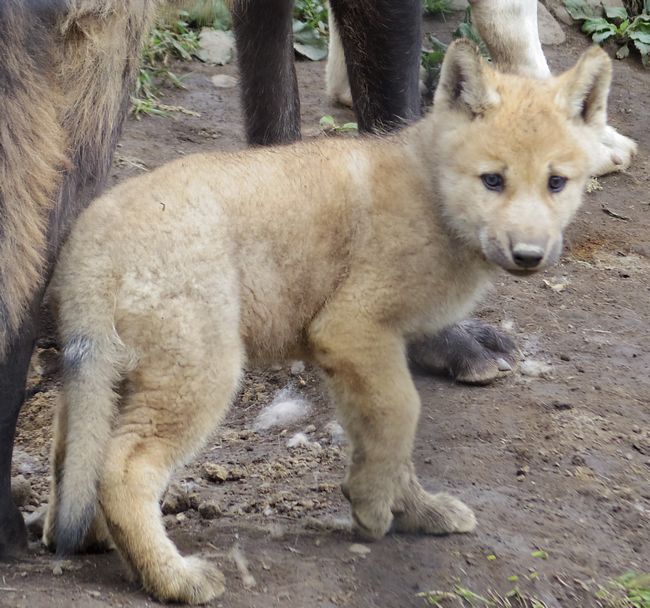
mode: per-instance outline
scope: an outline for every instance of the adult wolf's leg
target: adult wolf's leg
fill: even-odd
[[[251,144],[268,145],[291,142],[300,139],[300,106],[297,81],[294,65],[294,53],[292,41],[292,20],[293,0],[235,0],[232,7],[233,27],[235,33],[240,70],[241,88],[247,140]]]
[[[29,317],[20,328],[18,335],[8,349],[7,358],[0,363],[0,534],[0,559],[6,559],[26,547],[26,533],[23,517],[13,502],[11,494],[11,462],[17,418],[23,401],[27,373],[35,339],[34,321]]]
[[[348,475],[343,487],[344,493],[351,503],[354,522],[358,531],[365,537],[378,538],[387,533],[394,519],[397,531],[439,534],[470,531],[475,525],[474,514],[462,502],[446,494],[429,494],[422,489],[414,472],[411,455],[420,405],[419,398],[408,369],[403,339],[386,328],[359,318],[358,312],[347,315],[344,311],[331,309],[315,322],[309,335],[315,358],[327,373],[329,386],[335,399],[340,419],[349,437],[352,449]]]
[[[550,71],[540,43],[537,21],[537,0],[470,0],[472,5],[472,20],[489,49],[493,60],[501,70],[541,78],[550,77]],[[603,124],[598,127],[601,144],[593,153],[592,162],[592,174],[600,175],[627,168],[636,152],[637,146],[633,140],[618,133],[613,127]]]
[[[360,130],[368,132],[380,132],[396,128],[411,121],[420,116],[421,106],[419,87],[419,73],[421,42],[421,2],[417,0],[331,0],[330,4],[343,45],[355,112]]]

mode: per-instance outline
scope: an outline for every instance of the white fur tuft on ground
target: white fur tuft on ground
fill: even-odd
[[[253,425],[254,430],[259,431],[267,430],[274,427],[285,427],[302,419],[310,413],[311,409],[311,405],[308,401],[297,395],[292,387],[288,386],[280,390],[274,398],[271,404],[263,409],[257,417]]]

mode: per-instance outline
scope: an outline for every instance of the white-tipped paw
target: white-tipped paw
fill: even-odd
[[[191,604],[205,604],[222,595],[225,590],[225,577],[218,569],[208,562],[192,555],[191,557],[183,558],[183,567],[170,575],[159,572],[149,580],[143,580],[146,590],[158,599],[165,602],[175,602]]]
[[[473,511],[460,500],[446,493],[430,494],[422,491],[409,499],[405,509],[401,512],[395,514],[395,529],[399,532],[430,534],[438,535],[454,533],[464,533],[472,531],[476,526],[476,519]]]
[[[600,137],[600,145],[595,149],[592,161],[592,175],[597,176],[601,176],[610,173],[627,169],[631,163],[633,157],[637,150],[637,143],[633,140],[619,133],[611,125],[606,125],[602,130]]]

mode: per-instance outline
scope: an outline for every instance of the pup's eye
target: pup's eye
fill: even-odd
[[[561,176],[555,175],[551,175],[548,180],[548,187],[549,191],[553,193],[557,193],[563,190],[568,180],[568,178]]]
[[[480,177],[484,186],[489,190],[498,192],[502,192],[504,188],[505,182],[504,178],[501,174],[495,173],[487,173],[480,176]]]

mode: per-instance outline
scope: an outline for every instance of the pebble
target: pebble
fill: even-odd
[[[218,74],[211,77],[211,81],[215,87],[220,88],[231,88],[237,86],[237,80],[235,77],[225,74]]]
[[[30,482],[22,475],[18,475],[11,479],[11,491],[15,504],[19,507],[24,507],[29,503],[33,496],[33,491]]]
[[[63,572],[63,570],[61,566],[57,564],[57,565],[54,566],[52,570],[52,574],[55,576],[62,576]]]
[[[560,410],[568,410],[573,409],[574,406],[571,403],[558,401],[557,400],[552,402],[552,404],[555,409]]]
[[[202,465],[202,476],[209,481],[214,482],[218,482],[220,483],[226,481],[228,477],[228,472],[225,467],[211,462],[207,462]]]
[[[173,514],[177,514],[190,509],[190,501],[187,492],[175,484],[169,487],[161,506],[162,513],[165,515]]]
[[[290,371],[292,375],[297,375],[301,374],[305,372],[305,365],[303,361],[295,361],[291,364]]]
[[[371,552],[370,548],[365,545],[357,543],[349,545],[348,550],[353,553],[364,556]]]
[[[216,519],[221,516],[222,512],[220,506],[216,502],[212,501],[205,501],[200,503],[198,507],[198,511],[200,515],[203,519],[210,520]]]

